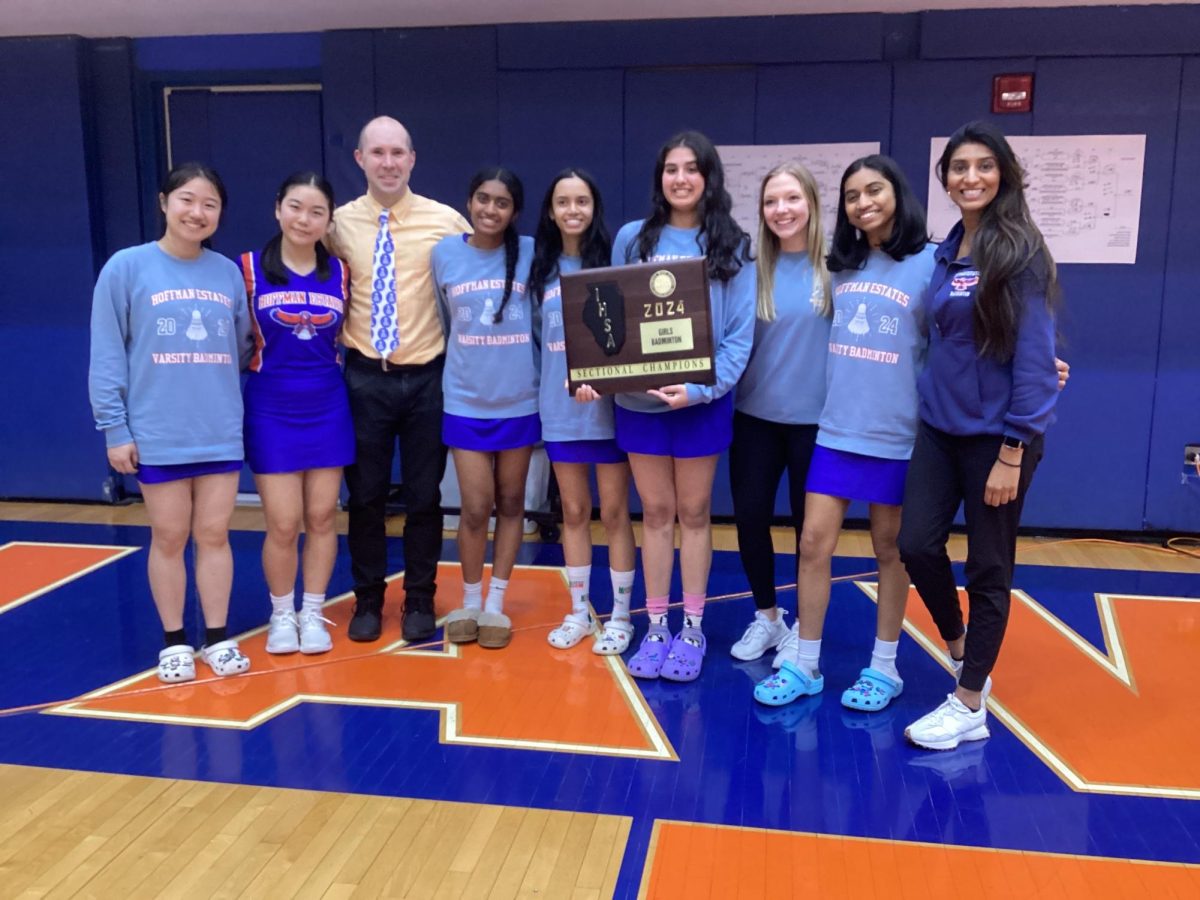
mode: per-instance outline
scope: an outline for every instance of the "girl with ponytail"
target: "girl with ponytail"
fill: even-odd
[[[464,604],[446,619],[446,638],[457,643],[479,640],[481,646],[499,650],[511,640],[511,622],[503,612],[504,595],[522,537],[525,483],[533,445],[539,441],[538,396],[540,357],[540,321],[527,293],[533,246],[532,238],[518,236],[516,222],[523,205],[523,184],[515,174],[501,166],[479,170],[469,184],[467,209],[474,233],[446,237],[432,251],[432,270],[447,333],[447,354],[443,379],[444,401],[443,440],[451,450],[462,496],[458,543],[464,588]],[[482,578],[489,522],[494,507],[495,519],[492,577],[484,600]]]

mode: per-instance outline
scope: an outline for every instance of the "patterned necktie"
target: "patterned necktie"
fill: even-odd
[[[397,323],[394,246],[388,227],[390,210],[384,209],[379,217],[380,229],[374,246],[372,298],[371,335],[372,344],[385,360],[397,349],[399,341]]]

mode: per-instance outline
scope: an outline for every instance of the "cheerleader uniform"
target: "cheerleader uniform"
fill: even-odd
[[[615,421],[618,446],[627,453],[688,458],[716,455],[727,449],[732,441],[733,389],[745,368],[753,342],[755,309],[753,265],[747,261],[727,283],[710,278],[709,299],[715,354],[715,385],[686,384],[688,405],[674,411],[664,402],[646,393],[622,393],[615,396]],[[704,256],[698,229],[666,226],[662,229],[654,252],[647,261],[681,260]],[[638,262],[635,243],[643,223],[639,219],[622,226],[614,242],[612,257],[614,266]]]
[[[540,439],[538,404],[540,353],[539,312],[532,308],[526,289],[532,256],[533,238],[522,237],[510,298],[501,313],[506,271],[504,246],[484,251],[469,244],[466,235],[452,235],[441,240],[432,252],[432,270],[447,336],[447,354],[443,377],[444,408],[443,439],[448,447],[483,452],[496,452],[530,446]]]
[[[349,271],[340,259],[330,257],[328,278],[321,279],[316,270],[304,276],[288,271],[288,282],[282,286],[269,283],[262,269],[260,254],[254,251],[241,256],[241,268],[252,313],[255,347],[245,387],[245,447],[248,464],[255,474],[272,474],[348,466],[355,461],[355,442],[348,397],[335,343],[346,311]]]
[[[603,397],[592,403],[577,403],[566,388],[568,373],[566,360],[560,276],[546,283],[541,310],[542,324],[542,364],[539,398],[539,411],[543,439],[548,457],[552,462],[571,463],[609,464],[626,462],[626,454],[616,445],[612,397]],[[563,255],[558,260],[559,276],[580,271],[583,263],[579,257]]]

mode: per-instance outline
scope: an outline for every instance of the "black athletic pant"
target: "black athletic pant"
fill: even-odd
[[[431,610],[436,588],[436,573],[442,544],[442,520],[440,486],[446,464],[446,449],[442,440],[442,377],[444,356],[418,366],[394,366],[385,371],[380,362],[352,350],[347,353],[346,378],[356,438],[356,461],[345,473],[349,496],[349,547],[356,598],[362,603],[382,606],[387,576],[386,512],[395,446],[399,438],[402,497],[405,506],[404,547],[406,604]]]
[[[901,528],[898,541],[900,553],[908,573],[945,641],[961,638],[964,630],[963,616],[946,544],[957,508],[963,505],[967,539],[966,585],[970,607],[964,666],[959,682],[966,690],[981,691],[996,662],[1008,620],[1018,525],[1025,496],[1043,452],[1043,440],[1039,435],[1024,451],[1016,500],[995,508],[984,503],[986,482],[1000,451],[1000,435],[953,436],[921,422],[907,476]]]
[[[780,424],[735,411],[729,459],[730,479],[740,557],[758,609],[768,609],[776,605],[774,553],[770,530],[774,514],[776,494],[784,471],[788,472],[791,515],[798,549],[804,519],[805,485],[817,433],[816,424]]]

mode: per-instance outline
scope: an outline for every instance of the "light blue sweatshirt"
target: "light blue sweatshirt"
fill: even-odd
[[[238,267],[229,259],[207,249],[195,260],[178,259],[153,242],[119,251],[104,265],[95,287],[92,306],[89,393],[97,428],[105,433],[108,448],[135,442],[141,463],[163,465],[243,459],[240,372],[253,347],[244,281]]]
[[[540,312],[532,308],[527,288],[533,245],[532,238],[522,237],[510,298],[499,321],[495,320],[503,298],[505,278],[505,247],[488,250],[477,249],[466,242],[461,234],[444,237],[432,250],[432,270],[446,334],[447,354],[443,377],[444,411],[453,415],[483,419],[517,418],[538,412]]]
[[[813,272],[808,253],[780,253],[775,267],[773,296],[776,316],[771,322],[755,318],[754,341],[748,364],[737,388],[735,406],[738,411],[771,422],[787,424],[814,424],[819,420],[825,400],[826,370],[831,320],[820,313],[823,302],[819,282],[814,293]]]
[[[829,342],[826,402],[819,421],[818,444],[829,448],[885,459],[910,459],[918,423],[917,377],[924,362],[927,345],[927,295],[934,264],[935,246],[931,244],[898,262],[879,250],[872,250],[863,269],[833,273],[834,319]]]
[[[542,364],[539,405],[543,439],[549,441],[599,440],[614,438],[613,398],[607,396],[590,403],[577,403],[567,390],[566,383],[568,377],[560,279],[556,277],[546,284],[541,311],[542,317]],[[564,255],[558,261],[560,275],[578,272],[582,267],[581,258]]]
[[[735,276],[727,282],[709,279],[709,295],[714,347],[716,384],[711,386],[687,383],[688,405],[711,402],[723,396],[735,387],[746,366],[754,336],[755,307],[753,262],[746,262]],[[668,226],[663,227],[657,246],[647,262],[689,259],[704,256],[704,250],[699,241],[699,228],[684,229]],[[612,254],[613,266],[642,262],[636,255],[636,239],[643,221],[637,220],[623,226],[615,237]],[[666,412],[671,406],[645,393],[622,393],[615,396],[615,402],[624,408],[644,412]]]

